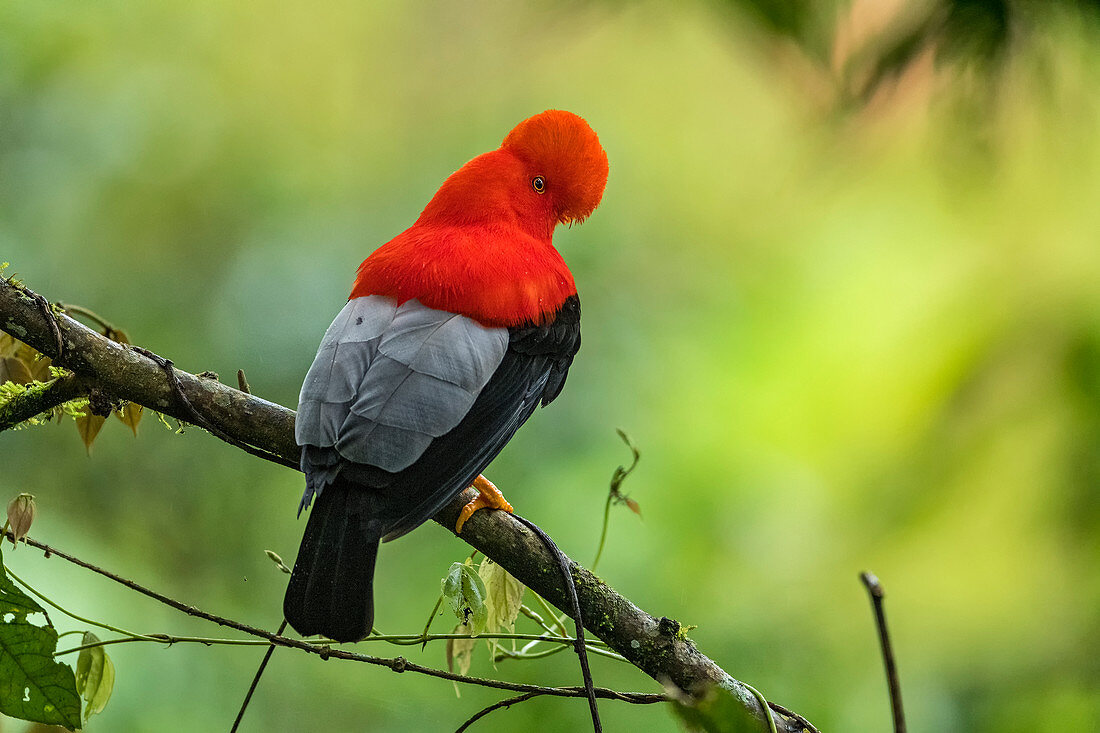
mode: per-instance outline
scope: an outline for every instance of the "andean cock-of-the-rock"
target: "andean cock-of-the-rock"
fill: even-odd
[[[512,509],[481,473],[540,404],[546,405],[558,397],[580,343],[580,308],[573,277],[551,240],[557,224],[583,221],[601,202],[608,174],[607,156],[592,128],[576,114],[551,109],[519,123],[496,149],[474,158],[446,179],[413,225],[372,253],[360,266],[350,298],[327,330],[302,386],[295,430],[307,486],[298,511],[313,504],[284,600],[285,619],[302,635],[320,634],[338,641],[357,641],[369,635],[374,620],[373,577],[379,543],[411,532],[472,484],[479,496],[464,508],[455,531],[479,508]]]

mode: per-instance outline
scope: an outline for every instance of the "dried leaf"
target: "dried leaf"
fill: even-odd
[[[637,501],[627,496],[624,496],[624,501],[630,510],[640,517],[642,516],[640,509],[640,506]]]
[[[50,372],[51,360],[30,346],[20,341],[16,341],[15,357],[24,363],[33,380],[44,382],[50,381],[53,377]]]
[[[105,418],[94,414],[89,411],[84,416],[75,418],[75,422],[79,433],[89,455],[94,441],[105,422]]]
[[[5,357],[14,356],[17,347],[20,342],[9,334],[5,332],[0,332],[0,357]]]
[[[451,610],[473,636],[483,632],[487,620],[486,593],[484,584],[471,565],[455,562],[451,567],[447,575],[441,581],[442,593]]]
[[[114,414],[118,417],[121,422],[131,428],[134,436],[137,437],[137,428],[143,414],[143,406],[133,402],[126,402],[120,410],[116,410]]]
[[[27,384],[34,380],[29,370],[23,361],[14,356],[7,356],[0,358],[0,384],[10,381],[16,384]]]
[[[11,529],[13,536],[13,545],[26,536],[36,516],[36,506],[35,497],[28,493],[21,493],[10,501],[7,507],[7,522]]]

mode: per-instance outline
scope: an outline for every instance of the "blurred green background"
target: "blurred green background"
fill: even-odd
[[[556,243],[575,272],[584,308],[584,345],[562,397],[525,427],[488,472],[516,506],[580,561],[592,561],[610,472],[629,457],[613,430],[623,427],[643,450],[642,464],[623,488],[640,502],[644,520],[617,508],[599,574],[646,610],[694,625],[698,646],[736,676],[829,731],[888,731],[889,707],[870,609],[856,572],[871,568],[884,580],[911,731],[1100,731],[1100,31],[1089,2],[670,2],[274,4],[168,0],[140,3],[0,2],[0,260],[46,297],[90,307],[188,371],[247,372],[254,392],[290,407],[322,333],[343,302],[359,261],[412,222],[446,174],[499,142],[517,121],[549,107],[581,113],[599,133],[612,163],[604,204],[585,225],[558,232]],[[271,629],[278,623],[285,580],[262,553],[267,547],[293,559],[304,523],[294,519],[302,477],[246,456],[194,428],[176,436],[148,415],[137,438],[112,420],[87,457],[72,424],[0,434],[0,495],[37,494],[35,536],[197,606]],[[250,708],[243,731],[449,730],[503,694],[410,675],[279,650]],[[261,655],[257,648],[114,645],[115,695],[91,731],[227,730]],[[75,611],[139,631],[222,636],[222,632],[34,551],[5,552],[11,568]],[[418,633],[438,593],[438,578],[469,549],[432,524],[383,549],[377,576],[379,628],[388,633]],[[495,714],[474,730],[583,731],[588,713],[578,701],[541,699]],[[545,684],[576,684],[575,658],[491,664],[480,647],[471,673]],[[667,709],[602,702],[607,730],[678,730]],[[660,689],[630,666],[594,659],[596,682],[620,689]],[[443,647],[363,649],[443,667]]]

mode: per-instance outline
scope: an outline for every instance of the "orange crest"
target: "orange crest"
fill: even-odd
[[[570,112],[558,110],[548,110],[519,123],[503,141],[502,147],[515,155],[545,180],[546,190],[553,196],[559,223],[580,222],[589,216],[601,201],[609,171],[608,158],[596,134],[583,118]]]

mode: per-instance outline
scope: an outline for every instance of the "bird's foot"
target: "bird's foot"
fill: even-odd
[[[477,510],[483,508],[500,509],[510,513],[514,510],[496,486],[481,474],[472,482],[472,487],[478,491],[478,496],[465,505],[461,511],[456,524],[455,530],[456,534],[460,534],[465,523]]]

